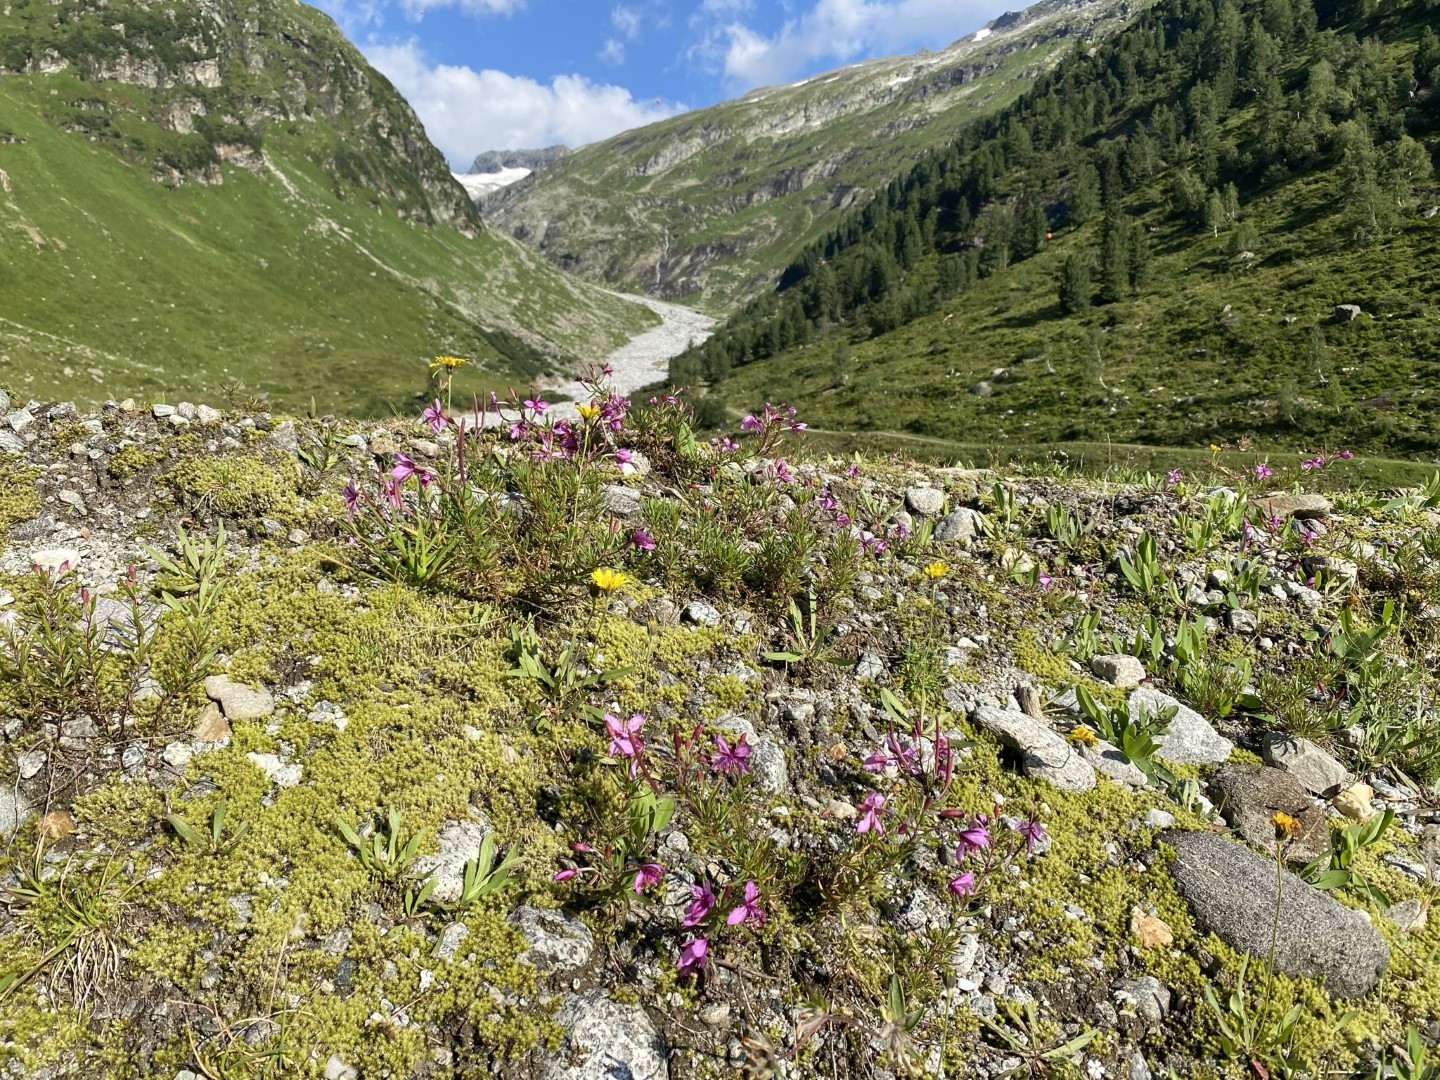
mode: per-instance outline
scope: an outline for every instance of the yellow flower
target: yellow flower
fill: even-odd
[[[623,572],[609,568],[598,568],[590,574],[591,581],[595,587],[605,592],[613,592],[619,590],[629,583],[631,579]]]
[[[599,415],[600,409],[597,405],[590,404],[576,406],[576,411],[582,418],[587,420],[592,419]]]
[[[1272,817],[1272,821],[1275,828],[1277,839],[1299,836],[1302,831],[1302,824],[1298,819],[1289,814],[1278,810]]]
[[[926,565],[922,570],[925,577],[931,580],[936,580],[947,575],[950,569],[949,565],[942,561],[937,560]]]
[[[1070,741],[1087,746],[1094,746],[1098,741],[1098,737],[1092,729],[1084,725],[1078,725],[1069,731],[1067,737]]]
[[[469,363],[467,359],[449,355],[436,356],[429,369],[433,371],[441,370],[452,371]]]
[[[1219,445],[1211,443],[1209,449],[1212,454],[1218,454],[1222,449]]]

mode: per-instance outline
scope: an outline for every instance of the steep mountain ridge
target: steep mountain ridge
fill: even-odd
[[[0,376],[29,392],[90,401],[159,391],[197,395],[227,376],[243,379],[297,408],[311,399],[356,412],[381,411],[425,388],[411,364],[440,350],[475,358],[485,369],[476,385],[505,382],[579,359],[598,359],[656,319],[647,309],[567,278],[506,237],[491,234],[401,95],[345,40],[329,17],[303,4],[261,0],[205,0],[162,3],[12,0],[0,12]]]
[[[513,186],[487,202],[486,219],[529,244],[569,271],[633,291],[689,300],[716,311],[763,288],[806,242],[933,145],[946,141],[966,124],[1006,103],[1076,43],[1111,33],[1130,17],[1132,5],[1114,0],[1047,0],[938,51],[866,61],[795,83],[757,90],[741,98],[659,122],[574,151],[535,177]]]
[[[1435,164],[1440,148],[1440,45],[1430,0],[1393,4],[1169,0],[1089,54],[1075,53],[1012,106],[975,126],[845,219],[786,268],[778,292],[756,299],[706,346],[672,363],[672,378],[692,387],[702,379],[742,408],[769,399],[802,402],[821,428],[895,433],[979,445],[1110,441],[1175,446],[1251,441],[1310,450],[1327,445],[1429,456],[1437,453],[1434,357],[1440,353],[1432,285],[1440,264]]]

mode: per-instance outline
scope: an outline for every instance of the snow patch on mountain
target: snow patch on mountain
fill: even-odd
[[[453,173],[455,179],[462,185],[473,200],[480,200],[500,189],[516,182],[530,175],[533,170],[526,168],[502,168],[494,172],[474,173]]]

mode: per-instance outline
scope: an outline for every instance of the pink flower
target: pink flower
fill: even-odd
[[[974,873],[967,871],[950,880],[948,886],[949,891],[957,897],[963,897],[973,895],[977,890]]]
[[[1326,466],[1326,461],[1323,454],[1314,458],[1308,459],[1302,462],[1302,470],[1309,471],[1313,471],[1322,469]]]
[[[1273,470],[1265,463],[1259,463],[1254,468],[1254,472],[1257,479],[1266,479],[1273,476]]]
[[[437,397],[422,413],[422,420],[430,426],[433,432],[438,433],[446,427],[449,421],[444,414],[443,406]]]
[[[1037,576],[1036,583],[1039,588],[1048,593],[1054,587],[1054,580],[1046,571],[1040,570]]]
[[[640,894],[645,889],[661,880],[665,872],[664,867],[657,863],[645,863],[639,867],[634,880],[634,892]]]
[[[630,539],[631,544],[637,549],[647,551],[654,551],[657,546],[652,534],[643,529],[638,529],[632,535]]]
[[[728,925],[737,925],[743,922],[755,927],[763,925],[766,917],[764,912],[758,905],[758,887],[754,881],[746,881],[743,892],[743,902],[729,913],[726,920]]]
[[[739,449],[739,444],[727,436],[722,438],[720,445],[722,452],[733,453]]]
[[[716,750],[712,762],[712,771],[721,772],[749,773],[751,769],[748,760],[753,748],[746,743],[746,735],[742,732],[733,747],[729,745],[723,736],[717,734],[715,738]]]
[[[757,432],[761,430],[763,425],[754,415],[748,415],[742,420],[741,429],[748,432]]]
[[[682,924],[686,927],[693,927],[702,921],[715,906],[716,898],[711,888],[707,882],[703,882],[699,885],[690,886],[692,902],[686,909]]]
[[[1032,853],[1036,846],[1048,839],[1044,826],[1033,816],[1023,820],[1013,827],[1025,838],[1027,853]]]
[[[537,397],[532,399],[528,398],[523,401],[524,407],[536,413],[537,415],[542,414],[550,407],[550,403],[546,402],[541,398]]]
[[[616,450],[614,456],[617,464],[630,464],[633,460],[633,452],[627,449],[622,448]]]
[[[392,469],[390,475],[396,482],[402,482],[413,475],[418,478],[422,486],[426,486],[434,479],[434,475],[429,469],[417,465],[406,455],[402,453],[396,453],[396,465]]]
[[[1184,475],[1182,470],[1178,469],[1173,469],[1168,472],[1166,478],[1167,485],[1174,486],[1182,482]]]
[[[351,519],[355,518],[361,499],[361,495],[358,487],[352,478],[347,483],[342,493],[348,514]]]
[[[705,967],[708,950],[708,940],[702,937],[693,939],[682,945],[677,960],[677,968],[682,973],[696,973]]]
[[[1336,456],[1342,459],[1348,460],[1353,458],[1354,456],[1352,452],[1348,450],[1341,450]]]
[[[553,881],[560,882],[572,879],[578,876],[580,871],[574,868],[569,868],[557,872],[553,877]]]
[[[876,792],[871,792],[865,797],[857,808],[861,812],[856,827],[857,834],[863,834],[872,830],[878,835],[883,835],[884,829],[879,817],[886,804],[886,798]]]
[[[852,464],[847,467],[847,476],[851,479],[857,479],[861,474],[861,467],[857,464]]]
[[[630,762],[629,774],[632,779],[637,775],[639,763],[644,750],[644,744],[638,734],[645,722],[645,717],[641,714],[635,714],[628,720],[623,721],[607,713],[604,718],[606,729],[612,740],[608,752],[610,756],[626,759]]]
[[[968,827],[960,833],[960,844],[956,853],[957,860],[961,859],[971,851],[976,851],[989,847],[991,840],[989,832],[983,818],[975,818]]]

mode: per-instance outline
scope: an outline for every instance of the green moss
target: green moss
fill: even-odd
[[[35,485],[41,473],[40,469],[29,466],[21,466],[0,472],[0,538],[6,537],[13,526],[36,515],[40,508],[39,495]]]
[[[166,450],[158,447],[150,448],[136,444],[124,448],[110,458],[107,470],[113,478],[122,480],[157,465],[167,457]]]
[[[295,479],[284,463],[256,454],[212,457],[191,456],[166,475],[165,481],[182,505],[192,512],[209,516],[246,519],[277,515],[296,496]]]

